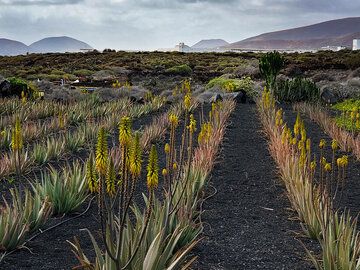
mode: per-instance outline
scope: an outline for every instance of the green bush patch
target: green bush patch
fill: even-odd
[[[246,92],[251,92],[253,88],[253,82],[251,78],[250,77],[246,77],[242,79],[229,79],[221,77],[220,77],[210,80],[206,87],[208,89],[210,89],[216,87],[224,91],[229,92],[236,92],[242,90]]]
[[[318,101],[320,98],[320,90],[315,83],[310,80],[306,79],[297,78],[290,80],[278,80],[275,85],[274,92],[275,96],[279,102],[289,102],[314,101]]]
[[[359,110],[360,110],[360,100],[358,99],[346,99],[348,100],[344,100],[344,101],[333,105],[332,108],[333,109],[340,111],[353,111],[354,109]]]
[[[182,65],[175,66],[167,69],[166,68],[166,73],[172,74],[175,75],[190,75],[192,73],[192,69],[186,64]]]

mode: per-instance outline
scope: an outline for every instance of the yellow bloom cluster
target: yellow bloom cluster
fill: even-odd
[[[190,110],[191,104],[191,97],[190,93],[187,93],[184,97],[184,105],[186,109],[186,110]]]
[[[175,128],[178,126],[178,122],[179,122],[178,116],[174,115],[176,114],[170,113],[169,116],[169,121],[171,126]]]
[[[275,100],[272,96],[270,91],[265,87],[263,92],[262,95],[262,104],[264,108],[264,109],[268,110],[268,109],[276,107],[275,106]]]
[[[111,158],[110,160],[107,171],[106,176],[106,180],[105,178],[106,184],[106,189],[107,193],[111,196],[115,195],[116,191],[115,185],[116,181],[116,174],[113,161]]]
[[[131,140],[131,118],[126,116],[121,118],[119,126],[119,141],[122,146],[130,146]]]
[[[196,121],[192,113],[190,116],[190,122],[187,128],[189,129],[190,133],[194,133],[196,130]]]
[[[98,139],[96,149],[96,168],[99,174],[99,175],[104,176],[106,175],[108,163],[108,150],[107,135],[104,127],[101,127],[98,134]]]
[[[343,156],[342,157],[337,159],[337,166],[340,167],[347,167],[348,165],[348,156],[345,155]]]
[[[149,189],[150,191],[158,186],[158,169],[159,171],[158,164],[158,156],[157,151],[155,145],[152,145],[149,156],[149,161],[147,167],[147,185]]]
[[[277,110],[276,114],[275,123],[277,127],[282,126],[283,124],[283,111],[281,108]]]
[[[326,146],[326,141],[323,139],[321,139],[319,144],[319,148],[322,149]]]
[[[86,178],[88,183],[89,189],[91,193],[94,193],[98,191],[98,182],[96,174],[95,167],[93,161],[93,157],[90,157],[87,162],[86,167]]]
[[[130,164],[129,168],[130,172],[134,178],[135,178],[139,177],[141,173],[142,155],[142,150],[140,144],[140,136],[138,132],[136,132],[135,136],[132,143],[130,151]]]
[[[208,123],[204,123],[201,127],[201,130],[198,136],[198,142],[199,144],[203,143],[207,143],[209,140],[212,134],[212,126],[211,122],[206,122]]]
[[[19,117],[16,117],[14,131],[13,129],[12,136],[12,140],[11,144],[13,151],[20,150],[23,148],[23,144],[22,129]]]

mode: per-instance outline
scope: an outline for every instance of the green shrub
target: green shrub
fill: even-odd
[[[38,95],[38,89],[34,84],[18,78],[13,77],[8,79],[11,85],[9,93],[1,93],[2,96],[17,96],[21,97],[22,93],[23,92],[27,98],[36,98]]]
[[[91,76],[94,72],[90,70],[86,69],[78,69],[80,70],[75,70],[73,73],[74,75],[79,76]]]
[[[352,120],[351,117],[340,115],[342,116],[337,116],[334,118],[337,125],[342,128],[352,132],[359,132],[360,130],[360,128],[356,121]]]
[[[281,102],[289,102],[312,101],[318,101],[320,98],[320,90],[315,83],[307,79],[297,78],[290,80],[280,80],[276,82],[274,90],[274,94],[277,100]]]
[[[254,84],[251,78],[249,77],[245,77],[242,79],[229,79],[221,77],[220,77],[210,80],[206,87],[208,89],[215,87],[217,87],[224,91],[229,92],[236,92],[242,90],[246,92],[250,92],[253,90],[253,86]]]
[[[358,99],[348,99],[333,105],[332,108],[333,109],[340,111],[351,111],[355,108],[360,109],[360,100]]]
[[[279,52],[275,51],[273,52],[269,52],[264,55],[260,58],[259,65],[260,74],[265,78],[267,86],[272,90],[274,86],[276,81],[276,78],[282,68],[283,68],[284,64],[284,59]]]
[[[186,64],[182,65],[175,66],[167,69],[166,68],[166,73],[177,75],[190,75],[192,73],[192,69]]]

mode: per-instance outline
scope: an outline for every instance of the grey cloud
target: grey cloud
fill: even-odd
[[[62,5],[74,5],[85,1],[83,0],[7,0],[0,0],[0,7],[1,5],[8,6],[43,6]]]
[[[222,38],[230,42],[235,42],[248,37],[266,32],[296,27],[343,17],[357,16],[360,9],[360,1],[309,0],[165,0],[39,0],[0,0],[0,37],[6,37],[29,43],[46,36],[66,35],[83,40],[93,46],[100,49],[107,47],[118,49],[154,49],[174,46],[178,42],[183,41],[191,45],[201,39],[208,38]]]

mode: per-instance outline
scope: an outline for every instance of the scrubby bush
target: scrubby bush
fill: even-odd
[[[207,85],[206,88],[209,89],[216,87],[224,91],[231,92],[235,92],[243,90],[243,91],[247,92],[251,92],[253,88],[254,84],[254,83],[250,77],[245,77],[242,79],[233,79],[221,77],[220,77],[212,79]]]
[[[4,97],[11,96],[16,96],[21,97],[22,95],[26,97],[27,98],[34,98],[38,97],[38,88],[34,84],[18,78],[13,77],[8,79],[10,86],[7,90],[7,88],[1,92],[0,91],[0,96]]]
[[[353,111],[354,109],[359,110],[360,108],[360,100],[358,99],[348,99],[336,104],[331,107],[336,110],[348,112],[349,111]]]
[[[166,73],[177,75],[190,75],[192,73],[192,69],[186,64],[182,65],[175,66],[167,69],[166,68]]]
[[[267,85],[272,90],[274,86],[276,81],[276,78],[282,68],[283,68],[284,64],[284,59],[279,52],[275,51],[273,52],[269,52],[264,55],[260,58],[259,64],[259,68],[261,75],[265,78]]]
[[[315,83],[307,79],[303,79],[299,77],[291,80],[278,80],[275,85],[274,90],[274,94],[278,101],[283,102],[289,102],[312,101],[318,101],[320,98],[320,90]]]
[[[94,72],[90,70],[86,69],[81,69],[80,70],[76,70],[72,73],[75,75],[78,76],[91,76]]]

